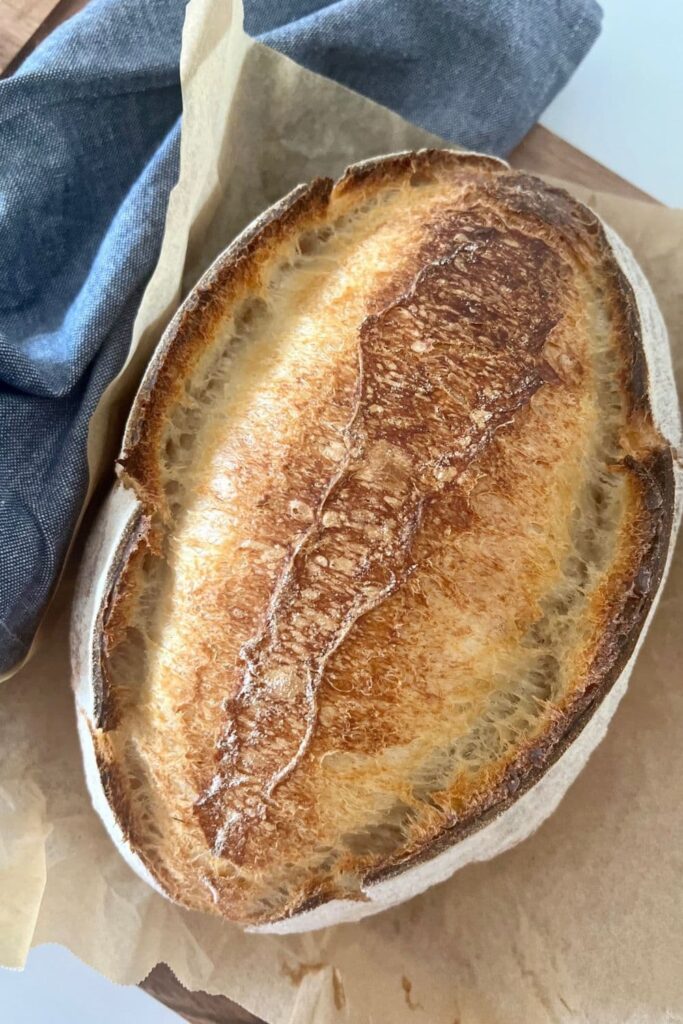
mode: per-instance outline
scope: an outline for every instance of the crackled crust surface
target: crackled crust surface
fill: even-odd
[[[247,923],[266,923],[334,898],[364,899],[363,885],[401,870],[480,827],[534,783],[580,730],[630,655],[663,569],[673,508],[672,453],[652,425],[635,302],[593,215],[569,196],[486,158],[427,152],[360,165],[335,184],[323,180],[296,191],[218,262],[177,317],[138,396],[121,461],[121,485],[136,492],[141,506],[119,550],[100,618],[94,742],[106,793],[122,828],[147,868],[173,898]]]

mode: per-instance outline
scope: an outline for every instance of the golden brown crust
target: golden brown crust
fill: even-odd
[[[152,504],[164,502],[159,479],[159,447],[166,416],[217,321],[222,318],[225,308],[240,290],[247,290],[253,284],[259,266],[280,241],[296,234],[320,217],[327,205],[333,184],[332,179],[316,179],[309,185],[299,186],[281,202],[273,206],[220,257],[191,293],[153,359],[152,372],[147,373],[135,400],[119,462],[123,473]]]
[[[674,498],[673,464],[670,449],[653,453],[641,465],[629,459],[623,470],[634,475],[643,494],[643,504],[652,514],[643,525],[644,539],[642,559],[633,565],[623,592],[624,598],[619,608],[605,608],[603,638],[594,658],[587,685],[555,719],[542,741],[531,744],[506,769],[500,782],[486,797],[486,802],[472,807],[468,815],[443,832],[422,849],[401,860],[365,876],[364,885],[382,880],[436,855],[474,831],[484,827],[534,785],[542,774],[558,760],[583,729],[624,669],[634,650],[641,628],[662,579],[673,518]],[[299,907],[296,912],[312,907]]]
[[[439,170],[451,171],[455,174],[461,174],[464,168],[470,169],[478,175],[498,175],[508,171],[507,165],[497,158],[471,153],[462,153],[458,151],[425,149],[417,152],[409,152],[368,160],[349,167],[334,185],[334,196],[340,196],[364,190],[370,186],[374,189],[380,188],[404,178],[420,182],[433,180],[434,174]]]
[[[186,772],[197,797],[193,808],[212,864],[222,857],[262,883],[274,830],[296,859],[298,830],[325,837],[314,802],[325,792],[299,779],[333,751],[347,758],[384,756],[393,736],[390,712],[394,699],[374,668],[376,729],[359,718],[359,702],[339,700],[335,684],[367,655],[382,663],[404,606],[388,600],[399,591],[406,608],[419,608],[421,577],[414,568],[438,560],[441,535],[468,537],[484,520],[477,504],[481,481],[492,480],[502,501],[521,481],[506,477],[509,456],[525,445],[524,416],[543,420],[532,408],[534,395],[566,391],[567,401],[582,409],[593,386],[584,356],[566,350],[553,333],[556,325],[584,313],[576,282],[583,273],[607,319],[624,404],[617,437],[621,455],[604,464],[624,482],[619,545],[603,584],[584,595],[591,642],[577,648],[574,681],[556,699],[541,728],[488,768],[481,782],[428,793],[434,809],[419,828],[408,815],[405,838],[378,854],[338,855],[334,872],[314,865],[277,907],[249,896],[249,884],[228,873],[229,899],[220,888],[220,877],[205,878],[222,912],[241,920],[266,921],[299,913],[334,897],[363,898],[360,889],[430,858],[490,822],[537,782],[575,739],[618,677],[633,649],[663,574],[673,513],[673,459],[651,423],[646,365],[634,293],[615,261],[598,218],[563,192],[484,157],[429,151],[368,162],[348,170],[336,185],[324,179],[297,190],[219,259],[180,312],[138,396],[121,461],[121,475],[142,501],[139,515],[131,522],[104,600],[95,705],[97,729],[114,734],[135,700],[112,683],[112,662],[129,641],[149,556],[162,562],[172,513],[163,480],[163,447],[173,409],[228,312],[263,284],[263,273],[292,240],[327,223],[331,203],[338,203],[340,218],[357,203],[408,181],[414,187],[457,184],[457,196],[413,229],[414,248],[390,276],[379,275],[358,331],[361,373],[341,365],[328,401],[343,429],[344,454],[319,455],[315,431],[300,441],[295,490],[257,499],[253,514],[279,551],[278,572],[252,564],[253,579],[244,584],[249,612],[224,625],[246,642],[223,640],[217,676],[215,639],[201,640],[190,676],[195,704],[222,685],[225,698],[210,727],[218,732]],[[150,842],[131,803],[122,768],[97,740],[104,789],[126,835],[168,892],[187,905],[204,906],[195,884],[149,853]],[[516,628],[520,639],[534,635],[537,597],[532,596]],[[305,520],[294,528],[283,514],[283,502]],[[221,583],[222,601],[233,601],[229,572]],[[551,396],[552,415],[565,415]],[[177,713],[190,716],[186,697]]]
[[[360,327],[360,365],[354,408],[345,434],[346,458],[335,470],[302,541],[276,583],[266,622],[245,650],[238,694],[226,701],[227,727],[217,744],[221,759],[196,809],[209,845],[239,864],[248,843],[263,844],[259,829],[267,802],[301,759],[316,726],[318,693],[327,662],[359,619],[367,615],[405,584],[413,571],[415,538],[430,520],[441,531],[467,529],[472,516],[459,482],[464,470],[484,453],[496,435],[545,383],[558,377],[539,353],[560,315],[559,297],[567,282],[566,268],[545,243],[518,233],[473,225],[469,217],[446,219],[420,252],[426,264],[409,289],[379,312],[366,317]],[[219,840],[225,818],[239,813],[240,822]],[[266,721],[253,712],[261,697],[269,707]],[[269,681],[275,673],[288,681],[274,692]],[[231,781],[244,774],[244,761],[249,763],[248,779],[236,785]],[[463,237],[454,249],[447,239]]]
[[[430,860],[475,832],[482,830],[533,787],[548,769],[554,765],[580,734],[624,669],[634,650],[642,624],[649,610],[662,578],[673,520],[674,494],[673,466],[670,451],[655,452],[641,465],[630,460],[624,470],[633,474],[643,490],[644,505],[655,514],[644,524],[647,537],[642,562],[633,565],[625,601],[612,619],[606,609],[604,638],[591,666],[591,680],[585,688],[555,720],[542,739],[521,750],[515,761],[506,766],[501,778],[489,792],[453,825],[446,827],[427,843],[363,875],[362,889],[391,878]],[[338,894],[333,889],[320,888],[288,908],[286,916],[291,917],[312,911]]]

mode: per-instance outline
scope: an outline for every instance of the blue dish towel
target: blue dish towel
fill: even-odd
[[[181,101],[178,65],[185,0],[92,0],[83,12],[58,29],[0,89],[0,674],[10,669],[24,657],[57,577],[87,488],[86,427],[100,396],[125,359],[138,303],[158,257],[168,196],[178,172]],[[592,0],[335,0],[246,0],[246,29],[304,65],[348,85],[436,133],[468,147],[504,154],[523,136],[584,55],[599,32],[601,11]]]

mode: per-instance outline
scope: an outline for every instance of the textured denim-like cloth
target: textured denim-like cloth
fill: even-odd
[[[338,0],[326,3],[314,0],[245,0],[245,25],[246,31],[310,69],[328,76],[394,110],[408,120],[467,148],[504,155],[523,137],[575,69],[599,33],[602,9],[592,0]]]
[[[0,673],[23,658],[58,574],[87,488],[87,423],[101,395],[126,358],[135,314],[160,249],[168,197],[178,172],[181,101],[178,65],[185,0],[92,0],[85,10],[53,33],[12,78],[0,83],[0,632]],[[307,0],[246,0],[246,29],[311,69],[333,77],[429,129],[465,146],[504,154],[526,132],[590,46],[599,31],[601,11],[592,0],[354,0],[323,4]]]

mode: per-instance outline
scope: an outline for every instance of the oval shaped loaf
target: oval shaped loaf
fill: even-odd
[[[251,226],[215,263],[181,307],[156,352],[131,411],[115,487],[93,532],[80,576],[73,626],[73,657],[83,750],[92,800],[133,868],[172,899],[261,930],[301,930],[365,916],[421,891],[469,861],[489,857],[529,834],[550,813],[601,737],[620,698],[666,569],[677,516],[675,447],[681,431],[665,333],[654,299],[628,250],[571,196],[493,159],[444,150],[389,156],[351,167],[341,179],[299,187]]]

